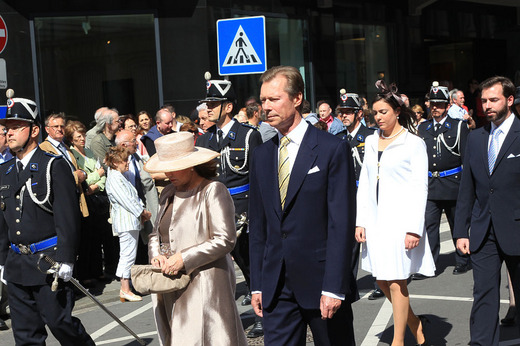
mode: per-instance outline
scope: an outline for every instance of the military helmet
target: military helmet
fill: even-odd
[[[449,101],[449,92],[448,88],[443,86],[439,86],[439,83],[435,80],[432,84],[429,94],[429,101],[432,102],[443,102],[448,103]]]
[[[351,108],[357,110],[358,110],[362,109],[362,105],[363,101],[360,98],[358,94],[354,93],[347,93],[345,89],[341,89],[340,92],[340,96],[338,106],[338,108]]]
[[[224,101],[235,102],[236,98],[234,90],[230,81],[226,80],[212,80],[209,72],[205,72],[206,86],[207,91],[205,99],[199,101],[199,103],[214,101]]]
[[[5,114],[0,114],[0,124],[4,124],[8,120],[21,120],[26,121],[32,123],[39,123],[38,111],[37,106],[35,102],[29,99],[23,98],[13,98],[15,92],[11,89],[8,89],[6,93],[7,98],[7,108]]]

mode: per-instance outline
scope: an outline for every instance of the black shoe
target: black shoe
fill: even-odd
[[[4,320],[0,319],[0,330],[8,330],[9,328],[5,322]]]
[[[419,315],[418,318],[420,319],[422,327],[422,330],[425,340],[422,344],[415,344],[418,346],[428,346],[430,345],[427,340],[426,325],[427,325],[431,322],[429,320],[426,316],[422,315]]]
[[[416,273],[417,274],[412,274],[411,279],[414,280],[423,280],[428,278],[428,277],[422,274]]]
[[[453,275],[457,275],[466,273],[468,270],[468,269],[467,265],[465,265],[457,264],[454,269],[453,271]]]
[[[257,322],[255,322],[252,329],[246,334],[247,338],[256,338],[264,335],[263,326],[262,320]]]
[[[248,293],[244,298],[241,303],[242,306],[251,305],[252,296],[251,293]]]
[[[368,300],[375,300],[385,296],[382,290],[380,289],[374,289],[370,295],[369,294]]]
[[[507,312],[505,317],[500,321],[501,324],[505,326],[511,326],[515,325],[516,306],[510,306]]]

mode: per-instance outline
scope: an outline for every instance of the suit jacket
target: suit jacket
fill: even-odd
[[[355,240],[354,235],[356,214],[355,177],[352,159],[348,143],[312,126],[308,126],[293,166],[290,177],[284,210],[282,211],[278,186],[278,136],[259,146],[253,154],[251,170],[250,211],[250,237],[251,291],[261,291],[264,309],[273,303],[283,264],[285,262],[285,271],[298,303],[306,309],[318,309],[322,291],[346,295],[346,300],[351,300],[357,291],[351,268],[351,256]]]
[[[221,182],[228,188],[243,186],[249,183],[250,159],[255,148],[263,142],[260,134],[255,128],[248,125],[239,123],[238,121],[232,120],[234,123],[222,143],[218,143],[217,138],[217,129],[216,125],[209,128],[207,133],[197,138],[196,145],[216,151],[221,153],[220,162],[217,169],[217,179]],[[249,191],[232,195],[235,206],[235,210],[238,215],[248,211],[248,203]],[[245,174],[235,173],[230,167],[230,163],[235,169],[243,167],[240,172]],[[229,162],[227,161],[225,152],[229,149]]]
[[[159,201],[158,192],[155,186],[154,181],[150,174],[143,169],[144,163],[142,159],[136,154],[134,154],[134,158],[136,158],[138,168],[141,179],[141,183],[142,193],[144,197],[143,203],[144,202],[146,210],[150,211],[152,215],[149,221],[145,222],[141,231],[141,238],[145,244],[147,244],[149,235],[152,233],[159,207]]]
[[[50,160],[53,156],[37,148],[26,167],[19,175],[17,180],[17,171],[14,158],[0,166],[0,265],[5,265],[5,277],[7,281],[28,286],[46,284],[48,275],[38,271],[37,264],[40,253],[25,255],[18,254],[9,248],[10,243],[28,245],[48,239],[55,236],[59,237],[56,246],[42,252],[59,262],[74,263],[76,257],[80,230],[80,215],[74,179],[69,166],[61,156],[56,158],[52,163],[51,170],[51,192],[49,200],[52,204],[46,203],[45,206],[53,209],[54,213],[49,213],[34,203],[27,188],[21,198],[20,191],[28,179],[31,179],[32,191],[37,199],[41,201],[45,199],[47,192],[46,170]],[[24,204],[19,205],[22,199]]]
[[[418,135],[425,141],[428,155],[429,169],[430,172],[440,172],[452,169],[462,165],[464,157],[467,138],[469,130],[465,122],[446,116],[446,120],[436,133],[433,120],[426,121],[421,123],[418,128]],[[430,177],[428,180],[428,199],[433,200],[456,200],[459,189],[461,174],[457,173],[446,177]],[[461,155],[455,155],[446,148],[446,145],[450,147],[456,146],[450,150]],[[446,144],[437,141],[442,136]]]
[[[79,196],[79,206],[83,217],[88,217],[89,215],[88,209],[85,197],[83,188],[81,183],[79,183],[77,175],[75,171],[74,173],[73,174]],[[63,153],[58,150],[55,146],[46,139],[46,140],[42,142],[39,146],[43,151],[56,155],[63,155]],[[74,166],[74,171],[78,170],[79,167],[72,151],[67,146],[67,150],[69,154],[71,161],[70,163]],[[66,160],[68,158],[63,158]]]
[[[516,256],[520,255],[520,196],[520,120],[513,115],[514,119],[510,129],[499,151],[492,174],[489,174],[488,163],[488,144],[491,125],[487,125],[471,132],[468,137],[461,184],[458,197],[455,220],[454,238],[470,238],[470,251],[476,251],[482,243],[492,223],[497,241],[504,254]]]

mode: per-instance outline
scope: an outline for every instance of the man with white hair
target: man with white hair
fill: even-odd
[[[90,144],[92,140],[95,136],[97,134],[95,129],[96,127],[94,126],[93,128],[86,132],[85,145],[88,148],[90,148]],[[102,107],[98,109],[97,109],[94,116],[94,121],[95,119],[96,125],[103,112],[109,109],[106,107]]]
[[[107,167],[104,163],[104,158],[110,147],[115,146],[114,137],[119,128],[119,115],[116,109],[106,109],[103,111],[99,118],[95,127],[94,127],[96,134],[88,147],[94,154],[94,155],[106,171]]]

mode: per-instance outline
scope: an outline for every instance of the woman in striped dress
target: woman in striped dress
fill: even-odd
[[[128,158],[129,154],[125,148],[119,147],[111,147],[107,153],[104,161],[109,168],[105,188],[111,204],[111,213],[112,225],[114,232],[118,234],[120,242],[120,257],[116,272],[116,276],[120,277],[121,286],[120,295],[120,301],[139,301],[143,298],[132,293],[130,287],[130,271],[131,267],[135,262],[139,232],[144,222],[150,219],[151,215],[150,211],[145,210],[143,202],[139,199],[137,191],[133,186],[122,174],[128,170],[129,163]]]

